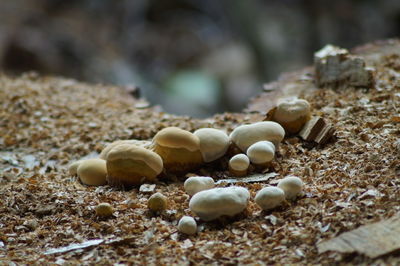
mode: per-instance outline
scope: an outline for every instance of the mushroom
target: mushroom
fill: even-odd
[[[285,134],[284,128],[279,124],[275,122],[271,121],[264,121],[246,125],[242,125],[236,128],[232,131],[230,135],[230,139],[241,151],[246,152],[249,146],[259,141],[263,141],[267,140],[272,142],[277,148],[279,144],[283,139]]]
[[[231,175],[236,176],[244,176],[247,174],[250,163],[250,161],[248,157],[244,154],[237,154],[230,159],[229,164],[229,171]]]
[[[160,212],[166,209],[167,209],[168,201],[166,196],[159,192],[158,192],[149,197],[147,205],[149,209],[155,212]]]
[[[218,159],[224,155],[228,149],[230,143],[228,135],[224,131],[216,129],[210,128],[203,128],[196,130],[193,134],[199,138],[200,142],[200,151],[202,155],[204,162],[208,163]]]
[[[99,158],[106,160],[107,159],[107,155],[111,150],[113,148],[116,146],[123,144],[131,144],[139,147],[146,148],[150,148],[151,142],[152,141],[140,140],[117,140],[107,145],[102,151],[99,156]]]
[[[93,159],[89,159],[80,161],[77,168],[77,174],[82,183],[88,185],[94,186],[98,186],[105,185],[107,182],[107,172],[106,161],[105,161],[101,159],[95,158]]]
[[[108,217],[113,215],[113,210],[112,206],[108,203],[99,203],[95,208],[96,215],[100,217]]]
[[[225,215],[229,216],[233,216],[240,213],[246,208],[250,195],[249,191],[246,188],[233,186],[232,187],[220,188],[215,188],[207,190],[202,191],[195,194],[190,200],[189,205],[190,210],[200,217],[203,221],[210,221]]]
[[[215,185],[213,178],[209,177],[201,176],[192,176],[187,179],[184,183],[184,188],[187,194],[191,196],[201,191],[213,188]]]
[[[84,160],[79,160],[77,161],[76,161],[70,164],[68,168],[70,175],[74,176],[77,175],[77,170],[79,166],[82,162]]]
[[[162,172],[163,164],[161,157],[157,154],[147,149],[130,144],[120,144],[112,148],[107,154],[107,167],[108,175],[107,179],[110,184],[114,185],[135,186],[147,181],[155,181],[157,176]]]
[[[166,171],[173,173],[180,173],[192,170],[198,167],[204,162],[200,150],[200,141],[198,137],[188,131],[175,127],[169,127],[161,130],[153,137],[152,149],[162,158]]]
[[[265,167],[274,159],[275,151],[275,147],[273,143],[269,141],[260,141],[251,145],[247,150],[247,155],[250,160],[250,162],[256,165]]]
[[[280,205],[285,199],[285,194],[283,190],[277,187],[271,187],[273,186],[269,187],[266,187],[257,192],[255,199],[256,204],[260,206],[263,210],[270,210],[275,208]]]
[[[288,134],[294,134],[298,133],[305,124],[311,117],[311,109],[310,105],[307,101],[303,99],[293,98],[287,98],[279,100],[277,106],[272,115],[272,120],[277,122],[282,125]]]
[[[197,224],[193,217],[188,216],[184,216],[179,220],[178,227],[178,231],[185,234],[189,235],[193,235],[196,233],[197,229]]]
[[[295,176],[288,176],[280,180],[278,184],[278,188],[280,188],[284,191],[286,199],[290,200],[294,199],[298,196],[302,189],[303,183],[301,179]]]

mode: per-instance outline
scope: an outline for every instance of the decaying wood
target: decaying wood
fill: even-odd
[[[348,253],[357,252],[365,255],[371,258],[375,258],[380,256],[400,249],[400,216],[396,215],[390,219],[368,225],[362,226],[354,230],[341,234],[337,237],[320,243],[317,245],[319,254],[328,251],[336,251],[344,253]]]
[[[373,259],[366,256],[343,256],[337,252],[318,254],[317,243],[371,222],[387,219],[394,216],[400,206],[399,173],[400,133],[398,115],[400,108],[400,41],[386,41],[365,46],[356,51],[375,72],[375,89],[340,88],[335,90],[315,88],[313,67],[286,75],[274,83],[274,95],[264,92],[250,102],[246,112],[218,114],[205,120],[162,113],[130,95],[119,87],[87,84],[68,79],[27,75],[13,78],[0,74],[0,264],[41,264],[105,265],[116,264],[137,265],[238,264],[335,265],[339,264],[390,265],[398,263],[400,255],[393,253]],[[199,232],[193,236],[181,236],[175,227],[183,215],[195,216],[188,207],[190,197],[185,193],[182,181],[162,176],[154,189],[168,197],[170,209],[159,215],[149,213],[146,201],[153,192],[153,187],[136,188],[126,191],[108,186],[96,187],[84,186],[68,173],[68,165],[73,161],[98,155],[106,145],[116,140],[130,139],[149,140],[163,127],[176,126],[192,132],[205,126],[222,129],[229,133],[239,125],[262,121],[276,98],[290,94],[306,99],[312,105],[312,112],[335,126],[335,142],[328,143],[319,149],[305,149],[303,142],[293,137],[282,142],[270,169],[274,176],[251,170],[247,179],[235,185],[246,187],[251,192],[251,199],[244,213],[232,219],[212,222],[198,221]],[[298,199],[270,212],[264,212],[254,202],[254,196],[263,186],[274,185],[286,175],[297,175],[304,181],[304,192]],[[231,154],[214,163],[207,164],[192,174],[212,177],[217,181],[230,178],[227,163]],[[108,202],[114,207],[115,216],[100,220],[93,211],[99,202]],[[65,252],[43,255],[52,248],[70,247],[74,244],[85,244],[94,239],[106,240],[100,244]],[[221,182],[220,187],[229,185]]]
[[[326,122],[323,118],[319,117],[313,117],[306,123],[300,132],[299,135],[303,140],[311,142],[315,142],[318,144],[322,144],[320,145],[327,143],[332,137],[334,133],[334,127]]]
[[[314,59],[315,69],[315,80],[318,87],[328,87],[332,88],[345,87],[364,87],[368,88],[372,87],[374,82],[373,75],[373,69],[366,66],[365,60],[361,57],[350,54],[348,50],[330,45],[326,45],[323,49],[315,53]]]

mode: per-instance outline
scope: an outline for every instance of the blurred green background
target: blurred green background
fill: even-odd
[[[0,71],[13,74],[34,70],[40,73],[60,75],[90,82],[98,82],[140,87],[142,95],[153,104],[162,106],[165,111],[199,117],[205,117],[217,112],[241,110],[250,97],[260,92],[262,83],[276,79],[279,73],[298,69],[312,63],[313,53],[328,43],[348,48],[374,40],[398,36],[400,32],[400,0],[321,1],[317,0],[223,0],[219,1],[205,0],[66,0],[1,0],[0,5]]]

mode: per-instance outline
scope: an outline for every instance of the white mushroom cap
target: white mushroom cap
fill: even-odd
[[[249,147],[247,151],[247,155],[252,163],[257,164],[261,164],[269,162],[273,160],[275,153],[275,147],[273,143],[269,141],[260,141],[253,144]]]
[[[271,187],[266,187],[257,192],[255,199],[256,204],[257,204],[264,210],[269,210],[281,205],[285,198],[285,194],[283,190],[277,187]]]
[[[201,191],[213,188],[215,185],[213,178],[209,177],[201,176],[192,176],[187,179],[184,183],[184,188],[187,194],[191,195],[191,196]]]
[[[224,131],[216,129],[210,128],[203,128],[196,130],[193,134],[200,139],[200,149],[204,162],[211,162],[223,156],[226,152],[229,147],[230,141],[228,135]]]
[[[230,135],[230,140],[234,143],[244,152],[246,152],[249,146],[259,141],[267,140],[272,142],[276,146],[282,141],[285,135],[285,131],[283,127],[279,124],[275,122],[271,121],[262,121],[264,122],[259,122],[252,124],[246,125],[242,125],[234,129]]]
[[[77,173],[82,183],[87,185],[98,186],[105,185],[107,182],[106,178],[107,176],[107,172],[106,161],[101,159],[96,158],[92,159],[82,160],[77,169]]]
[[[286,199],[295,199],[301,191],[302,189],[303,183],[301,179],[295,176],[288,176],[279,181],[278,186],[280,188],[284,191]]]
[[[237,171],[245,171],[249,168],[250,162],[249,157],[244,154],[237,154],[230,159],[229,163],[229,167],[234,170]]]
[[[209,221],[225,215],[229,216],[233,216],[241,212],[246,208],[250,195],[249,191],[245,188],[232,186],[234,187],[219,188],[215,188],[199,192],[194,195],[189,202],[189,206],[192,212],[199,216],[203,221]]]
[[[193,217],[188,216],[184,216],[179,220],[178,227],[178,231],[185,234],[190,235],[192,235],[196,233],[197,229],[197,224]]]

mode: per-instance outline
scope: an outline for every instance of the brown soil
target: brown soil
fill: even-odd
[[[264,93],[251,101],[246,111],[240,114],[225,113],[203,120],[174,116],[148,107],[143,100],[132,98],[120,88],[80,83],[73,80],[28,74],[15,78],[0,75],[0,263],[14,262],[18,264],[111,264],[116,263],[139,264],[266,264],[324,264],[341,263],[346,264],[399,263],[399,254],[390,254],[374,260],[355,254],[346,255],[333,252],[318,255],[316,243],[363,225],[391,217],[400,211],[400,42],[388,41],[373,44],[354,50],[366,59],[368,65],[375,68],[376,88],[368,90],[350,88],[334,90],[313,88],[313,68],[284,76],[267,89],[276,88],[272,94]],[[156,190],[167,196],[170,202],[168,211],[160,215],[150,213],[147,208],[147,200],[150,195],[135,189],[126,191],[108,186],[100,187],[86,187],[68,174],[68,164],[89,154],[99,153],[106,144],[118,139],[151,139],[161,128],[175,126],[192,131],[202,127],[224,128],[228,133],[238,125],[262,120],[272,104],[269,100],[282,94],[296,94],[304,97],[313,105],[313,114],[321,116],[336,127],[335,139],[321,148],[313,146],[296,137],[285,140],[270,171],[279,174],[265,183],[238,183],[250,190],[252,197],[245,213],[233,218],[204,223],[199,221],[201,232],[194,236],[186,237],[177,233],[176,225],[181,215],[193,215],[188,208],[189,196],[184,193],[182,180],[175,177],[165,177],[157,183]],[[256,192],[267,183],[276,184],[276,180],[290,174],[300,176],[305,182],[304,193],[299,199],[271,212],[263,212],[253,201]],[[211,176],[216,179],[227,178],[227,157],[218,162],[199,169],[196,174]],[[93,239],[105,239],[101,244],[68,252],[44,255],[50,249],[86,241]],[[100,202],[108,202],[115,208],[114,216],[106,219],[98,219],[93,208]]]

